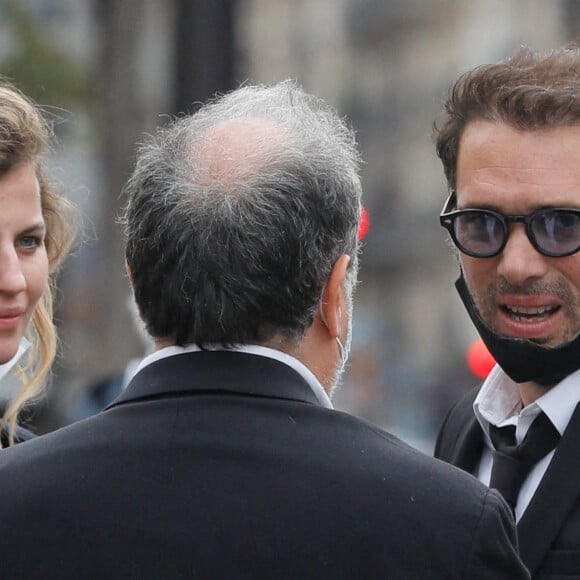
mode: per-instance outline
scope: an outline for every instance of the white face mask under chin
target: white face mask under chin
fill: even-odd
[[[335,339],[338,346],[340,356],[341,366],[345,365],[346,359],[346,355],[344,346],[338,336]],[[321,302],[320,309],[320,314],[321,318],[325,325],[327,325],[327,322],[322,308],[322,304]]]
[[[337,343],[340,355],[341,366],[345,365],[346,359],[346,354],[344,346],[341,341],[338,337],[334,337]]]
[[[350,328],[349,326],[348,340],[347,344],[348,348],[346,350],[338,335],[335,339],[339,352],[339,359],[336,365],[334,376],[331,387],[331,395],[340,384],[346,366],[350,348]],[[327,325],[327,323],[322,306],[322,301],[320,307],[320,316],[325,325]]]
[[[30,343],[24,336],[20,342],[19,347],[15,355],[8,361],[6,363],[0,364],[0,380],[9,373],[12,368],[19,360],[30,347]]]

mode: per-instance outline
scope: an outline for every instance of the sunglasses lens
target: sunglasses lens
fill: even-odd
[[[498,217],[492,213],[484,210],[465,210],[455,216],[453,224],[455,236],[455,240],[460,250],[470,255],[478,257],[487,257],[495,255],[501,247],[504,241],[506,233],[505,227]]]
[[[568,255],[576,252],[580,247],[580,213],[564,210],[550,210],[536,214],[530,222],[531,231],[541,251],[553,256],[559,256]]]

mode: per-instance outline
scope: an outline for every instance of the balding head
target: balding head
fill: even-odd
[[[359,161],[354,135],[333,109],[288,81],[271,87],[245,86],[201,107],[195,114],[178,119],[141,147],[133,175],[126,187],[128,203],[125,217],[127,240],[127,254],[136,300],[150,334],[168,343],[212,343],[295,344],[302,340],[314,317],[327,280],[338,257],[349,253],[350,282],[356,279],[361,187],[358,171]]]
[[[270,120],[258,117],[247,117],[235,119],[226,120],[204,130],[190,152],[192,165],[196,168],[198,182],[209,187],[217,184],[232,185],[245,181],[251,176],[256,174],[272,159],[276,152],[280,150],[283,140],[287,137],[282,129]]]

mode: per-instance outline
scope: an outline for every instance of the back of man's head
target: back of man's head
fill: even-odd
[[[127,240],[126,257],[138,306],[151,336],[169,343],[266,344],[275,337],[296,344],[310,326],[328,276],[340,254],[352,256],[348,281],[350,293],[356,279],[361,187],[359,176],[359,158],[354,135],[333,109],[288,81],[270,87],[244,86],[201,107],[195,114],[176,120],[140,148],[135,170],[126,187],[128,202],[124,218]]]

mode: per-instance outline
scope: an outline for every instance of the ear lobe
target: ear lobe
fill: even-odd
[[[350,259],[350,255],[342,254],[335,263],[326,284],[320,305],[320,316],[321,320],[326,326],[331,337],[335,338],[340,336],[342,319],[341,305],[343,298],[343,285]]]
[[[132,286],[132,271],[126,259],[125,261],[125,270]]]

